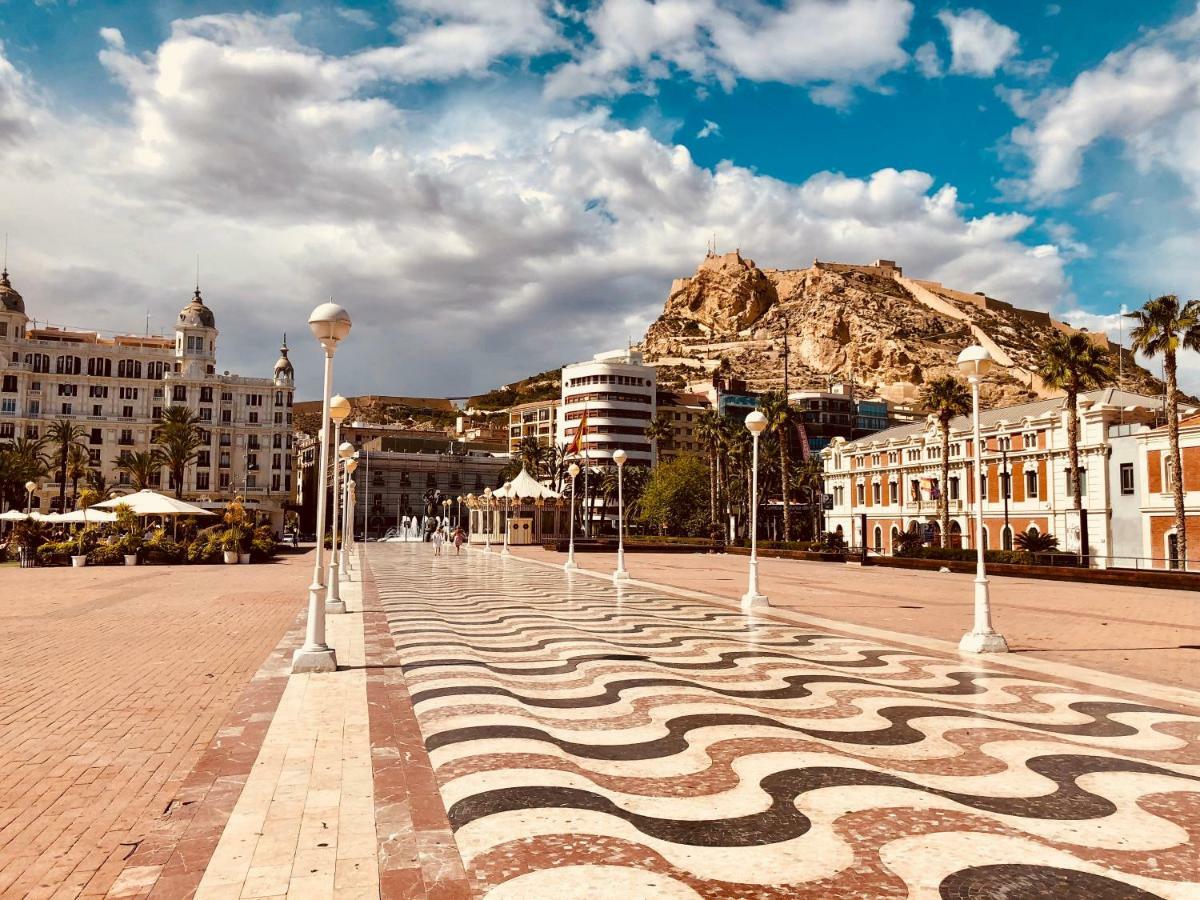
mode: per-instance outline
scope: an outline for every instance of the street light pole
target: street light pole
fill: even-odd
[[[991,624],[989,585],[986,575],[985,550],[983,542],[982,454],[980,424],[980,384],[983,377],[991,368],[992,358],[983,346],[971,346],[962,351],[957,360],[958,367],[967,377],[972,389],[972,416],[976,503],[975,511],[977,562],[974,597],[974,628],[962,637],[959,646],[960,651],[975,653],[1007,652],[1009,648],[1003,636],[995,632]]]
[[[318,469],[317,522],[317,544],[314,563],[314,577],[309,589],[305,644],[296,650],[293,657],[292,673],[325,672],[335,671],[337,665],[335,651],[326,644],[325,625],[325,609],[321,595],[321,582],[324,553],[323,541],[326,519],[325,486],[328,470],[330,445],[329,422],[332,384],[332,368],[333,356],[339,343],[347,336],[351,328],[351,319],[344,309],[331,301],[316,307],[309,318],[309,327],[323,348],[325,357],[322,400],[321,454]]]
[[[352,481],[351,477],[356,470],[358,465],[357,460],[352,456],[345,460],[343,478],[343,512],[341,550],[340,567],[343,575],[347,574],[349,562],[351,558],[347,553],[347,546],[352,540],[352,533],[353,519],[350,505]]]
[[[564,570],[571,571],[578,568],[575,558],[574,526],[576,494],[576,479],[580,471],[580,467],[572,461],[567,470],[571,480],[569,547],[568,558],[564,566]]]
[[[613,459],[617,466],[618,472],[618,541],[617,564],[613,577],[615,583],[629,580],[629,574],[625,567],[623,539],[624,526],[623,513],[623,467],[627,459],[627,452],[619,447],[613,454]]]
[[[31,516],[32,510],[32,496],[37,487],[37,483],[31,480],[24,484],[27,492],[26,514]]]
[[[745,424],[752,437],[752,474],[750,523],[751,543],[751,550],[748,573],[748,588],[742,599],[744,603],[750,606],[764,606],[769,605],[767,597],[758,591],[757,531],[759,437],[766,428],[768,423],[764,414],[756,409],[746,417]]]
[[[490,552],[490,536],[492,528],[491,501],[492,503],[492,489],[488,486],[484,491],[484,501],[486,522],[484,531],[485,535],[485,552]]]
[[[511,481],[506,481],[503,488],[505,493],[505,505],[504,526],[503,547],[501,553],[502,558],[512,556],[509,547],[509,536],[510,526],[509,521],[511,513]]]
[[[352,444],[340,442],[341,424],[349,413],[350,403],[340,395],[331,400],[331,416],[334,422],[334,444],[336,448],[333,464],[333,482],[332,486],[333,504],[331,523],[331,547],[326,584],[326,609],[328,613],[340,614],[346,612],[346,607],[340,596],[340,571],[339,558],[341,525],[339,507],[339,497],[341,486],[340,478],[344,460],[349,458],[353,452]]]

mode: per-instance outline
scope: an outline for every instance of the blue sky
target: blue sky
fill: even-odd
[[[1092,327],[1113,329],[1118,308],[1166,291],[1195,296],[1200,164],[1200,18],[1194,1],[910,3],[906,0],[579,0],[422,0],[360,3],[0,0],[0,224],[10,235],[10,267],[35,317],[72,324],[130,329],[150,315],[164,324],[186,297],[196,255],[222,331],[222,363],[243,371],[269,367],[277,332],[301,330],[308,307],[333,292],[357,315],[359,350],[344,364],[347,389],[464,394],[637,337],[661,307],[671,278],[692,271],[709,235],[769,266],[798,267],[817,257],[862,261],[890,255],[916,275],[991,293]],[[315,353],[299,365],[302,387],[315,388]]]

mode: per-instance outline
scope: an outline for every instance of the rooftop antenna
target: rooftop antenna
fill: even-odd
[[[4,238],[3,267],[3,273],[7,275],[8,240],[8,233],[5,231]]]
[[[196,271],[195,286],[196,294],[199,295],[200,291],[200,258],[198,252],[196,255]]]
[[[147,307],[145,321],[145,335],[148,336],[149,334],[150,311]]]

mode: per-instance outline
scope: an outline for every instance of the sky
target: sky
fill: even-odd
[[[321,355],[305,324],[310,309],[332,296],[350,312],[355,326],[336,359],[336,386],[345,393],[464,396],[637,339],[660,312],[672,279],[693,273],[710,239],[770,267],[801,268],[816,258],[852,262],[894,258],[908,274],[995,296],[1118,336],[1119,311],[1165,292],[1196,297],[1200,258],[1200,10],[1194,0],[932,3],[889,0],[366,0],[338,4],[289,0],[0,0],[0,231],[8,233],[8,267],[30,315],[42,322],[123,331],[168,329],[197,279],[218,322],[218,366],[243,374],[268,374],[286,331],[302,397],[319,392]],[[1183,360],[1184,387],[1200,392],[1200,363]]]

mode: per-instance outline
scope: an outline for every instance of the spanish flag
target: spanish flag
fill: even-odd
[[[571,442],[568,446],[565,455],[569,457],[579,455],[582,445],[582,440],[587,431],[587,424],[588,412],[586,406],[581,418],[575,434]]]

